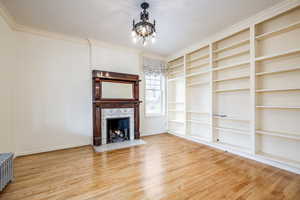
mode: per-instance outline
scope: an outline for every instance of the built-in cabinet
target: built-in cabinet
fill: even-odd
[[[168,104],[169,132],[178,135],[182,135],[231,150],[246,153],[288,165],[300,169],[300,7],[296,7],[272,18],[249,26],[233,34],[206,44],[173,60],[168,62]]]

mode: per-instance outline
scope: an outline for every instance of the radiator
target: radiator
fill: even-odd
[[[11,181],[12,181],[13,177],[13,154],[11,153],[2,153],[4,154],[0,154],[0,191],[2,191],[7,184]]]

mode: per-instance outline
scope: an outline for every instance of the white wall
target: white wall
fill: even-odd
[[[10,30],[10,28],[0,16],[0,152],[14,152],[13,136],[12,125],[12,98],[13,70],[15,67],[15,36],[14,32]]]
[[[0,151],[16,151],[17,155],[22,155],[91,144],[92,142],[92,124],[91,73],[93,69],[136,74],[141,74],[141,60],[142,56],[139,51],[93,42],[90,49],[88,41],[82,43],[38,35],[32,33],[12,31],[0,17],[0,40],[1,44],[0,48],[1,78],[0,82],[1,92],[0,106],[1,112],[0,117],[1,121],[0,134]],[[141,104],[141,134],[145,135],[166,132],[166,125],[161,118],[145,118],[143,114],[144,105]],[[141,92],[141,100],[143,100],[143,92]]]
[[[144,99],[144,78],[142,66],[142,55],[138,52],[134,50],[123,49],[117,48],[114,49],[106,47],[100,47],[92,44],[92,68],[99,70],[119,72],[124,73],[139,74],[142,81],[140,84],[140,100],[144,102],[140,105],[140,115],[141,135],[149,135],[162,133],[166,132],[167,128],[167,123],[166,116],[154,117],[146,117],[144,112],[145,108]]]
[[[91,112],[90,71],[88,66],[89,52],[88,45],[71,43],[67,41],[57,40],[22,32],[17,32],[17,37],[19,44],[17,53],[18,65],[15,71],[17,88],[14,92],[14,125],[16,140],[16,149],[18,154],[25,154],[57,149],[90,144],[92,131],[91,126]]]

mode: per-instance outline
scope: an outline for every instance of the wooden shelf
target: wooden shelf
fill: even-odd
[[[210,123],[206,122],[204,122],[196,120],[187,120],[187,122],[195,123],[199,124],[208,125],[212,125]]]
[[[198,82],[187,84],[188,87],[191,87],[201,85],[209,84],[211,82],[209,81],[201,81],[203,82]]]
[[[168,68],[168,69],[172,69],[179,68],[184,66],[184,63],[180,63],[180,64],[173,65],[169,65]]]
[[[181,76],[179,77],[168,79],[168,82],[174,81],[183,80],[184,78],[184,76]]]
[[[191,59],[188,61],[186,62],[189,63],[195,62],[202,59],[209,58],[209,54],[204,54],[206,55],[202,55],[196,58]]]
[[[235,133],[245,135],[250,135],[250,131],[246,130],[232,128],[222,127],[214,127],[214,129],[227,132]]]
[[[211,114],[209,112],[205,112],[193,111],[187,111],[187,113],[201,114],[209,114],[207,115]]]
[[[250,52],[249,48],[248,50],[244,50],[240,52],[231,54],[226,56],[221,57],[214,60],[214,62],[217,62],[222,60],[227,59],[238,56],[245,54],[250,53]]]
[[[171,122],[184,124],[184,121],[176,120],[168,120],[168,122]]]
[[[184,71],[180,70],[178,71],[172,71],[167,74],[170,75],[175,75],[179,73],[184,73]]]
[[[223,117],[218,117],[216,116],[212,118],[217,119],[226,120],[235,121],[239,121],[249,123],[250,121],[251,120],[247,120],[235,118]]]
[[[265,72],[262,72],[256,73],[256,76],[261,76],[265,75],[274,74],[288,72],[299,70],[300,70],[300,67],[296,67],[292,68],[282,69]]]
[[[239,41],[226,47],[221,48],[213,51],[214,53],[218,53],[228,50],[241,46],[245,44],[249,43],[250,40],[248,39],[240,41]]]
[[[294,30],[300,27],[300,21],[299,21],[297,22],[296,22],[292,24],[282,27],[274,31],[272,31],[256,36],[257,41],[258,40],[261,40],[274,36],[284,33]]]
[[[250,61],[245,61],[237,63],[236,63],[220,67],[214,68],[213,67],[213,71],[225,70],[226,69],[237,67],[248,64],[250,64]]]
[[[296,135],[298,134],[290,133],[276,132],[272,131],[256,130],[257,135],[258,134],[272,136],[276,137],[280,137],[288,139],[300,140],[300,134]]]
[[[178,57],[168,61],[168,65],[169,64],[177,62],[180,62],[182,60],[183,62],[184,56],[179,56],[181,57]]]
[[[271,59],[278,58],[280,57],[289,55],[299,53],[300,51],[300,49],[295,49],[291,50],[279,53],[269,55],[265,56],[262,56],[255,59],[257,61],[263,61]]]
[[[186,75],[187,78],[190,77],[201,75],[206,74],[211,72],[211,70],[206,70],[208,71],[198,72]]]
[[[272,92],[277,92],[292,91],[299,91],[300,89],[300,88],[288,88],[284,89],[262,89],[256,90],[257,93]]]
[[[298,106],[256,106],[256,108],[269,109],[300,109],[300,107]]]
[[[251,89],[249,88],[235,88],[237,89],[232,89],[218,90],[214,91],[217,93],[231,92],[242,91],[246,91]]]
[[[244,75],[246,76],[241,76],[228,78],[222,79],[213,80],[213,82],[217,82],[228,81],[233,80],[246,79],[251,77],[248,75]]]
[[[300,161],[297,161],[284,158],[273,155],[266,153],[262,152],[258,152],[257,155],[261,156],[262,158],[271,160],[277,162],[286,164],[291,166],[294,167],[300,168]]]
[[[187,67],[187,70],[198,68],[208,65],[209,65],[209,62],[205,63],[203,63],[198,65]]]

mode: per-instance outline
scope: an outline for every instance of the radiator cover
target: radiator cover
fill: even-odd
[[[12,181],[13,177],[13,153],[2,153],[4,154],[0,154],[0,191],[2,191],[7,184],[11,181]]]

